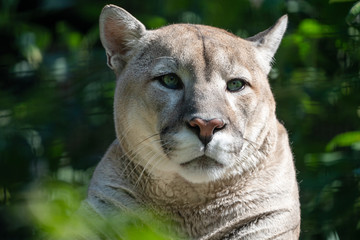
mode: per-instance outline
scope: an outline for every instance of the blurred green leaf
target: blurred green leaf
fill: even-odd
[[[340,134],[336,136],[328,143],[326,147],[326,151],[332,151],[337,147],[346,147],[360,142],[360,131],[356,131],[352,132],[348,132]]]
[[[329,3],[340,3],[349,2],[353,2],[357,0],[329,0]]]
[[[298,28],[299,33],[307,37],[316,37],[314,38],[322,37],[327,34],[333,33],[333,29],[332,27],[328,25],[322,24],[318,21],[314,19],[303,19]]]
[[[99,216],[90,208],[86,207],[86,204],[78,210],[82,202],[83,197],[80,193],[79,189],[67,183],[48,179],[32,188],[28,195],[28,203],[27,208],[32,219],[34,220],[35,226],[40,232],[39,238],[58,240],[79,239],[110,239],[114,240],[118,239],[135,240],[141,239],[156,240],[161,240],[174,239],[161,230],[163,224],[151,216],[151,214],[145,212],[140,214],[124,214],[109,218],[104,218]],[[24,213],[18,212],[19,216]]]
[[[346,17],[346,21],[350,26],[354,21],[359,15],[360,13],[360,1],[358,1],[358,2],[354,4],[352,8],[350,10],[347,16]]]
[[[313,19],[306,19],[302,21],[299,27],[300,34],[301,33],[305,35],[317,35],[322,33],[322,28],[321,24],[317,21]]]
[[[154,16],[150,17],[150,18],[146,20],[146,24],[149,29],[155,29],[163,26],[166,25],[167,22],[166,19],[165,19],[161,17],[155,16]]]
[[[326,166],[331,166],[335,165],[344,157],[342,153],[340,152],[333,152],[329,153],[310,154],[306,154],[305,159],[305,161],[306,165],[312,168],[316,168]]]

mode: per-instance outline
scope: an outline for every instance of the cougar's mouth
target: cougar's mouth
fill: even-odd
[[[198,157],[191,160],[187,162],[179,164],[183,167],[188,168],[198,168],[202,169],[215,168],[222,168],[224,165],[220,163],[214,159],[204,155],[199,157]]]

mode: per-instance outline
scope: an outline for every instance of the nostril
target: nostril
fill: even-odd
[[[226,125],[224,122],[223,124],[219,125],[215,128],[213,132],[214,132],[214,133],[223,129],[227,126]]]
[[[189,121],[189,125],[192,127],[199,127],[200,129],[206,126],[207,125],[207,121],[200,118],[193,118],[193,119]]]
[[[190,129],[194,130],[197,134],[200,134],[200,127],[199,126],[195,124],[190,121],[185,123],[187,124],[187,125]]]

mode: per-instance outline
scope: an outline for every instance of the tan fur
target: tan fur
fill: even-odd
[[[132,211],[141,208],[154,210],[158,215],[170,218],[181,232],[194,239],[298,239],[300,220],[298,189],[292,156],[286,131],[275,117],[275,103],[267,78],[273,57],[279,45],[287,23],[287,16],[283,17],[271,28],[249,39],[242,39],[223,30],[207,26],[186,24],[177,24],[150,31],[126,11],[114,5],[109,5],[104,8],[100,18],[100,35],[108,57],[108,65],[116,72],[117,82],[114,104],[115,124],[117,137],[97,167],[91,182],[87,201],[95,211],[103,215],[118,214],[122,211]],[[200,139],[198,130],[188,124],[195,116],[204,119],[221,119],[226,126],[215,130],[212,140],[205,144]],[[182,89],[170,89],[160,84],[158,77],[168,74],[176,74],[182,80]],[[227,89],[227,82],[233,79],[245,79],[249,84],[239,91],[231,92]]]

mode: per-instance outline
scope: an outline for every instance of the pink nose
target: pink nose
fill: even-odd
[[[193,119],[189,121],[190,126],[194,128],[198,127],[200,131],[199,132],[198,136],[201,141],[202,141],[204,145],[207,145],[211,140],[213,136],[214,132],[215,129],[219,129],[224,127],[225,124],[224,123],[221,119],[217,119],[217,118],[209,120],[205,120],[200,118],[193,118]]]

